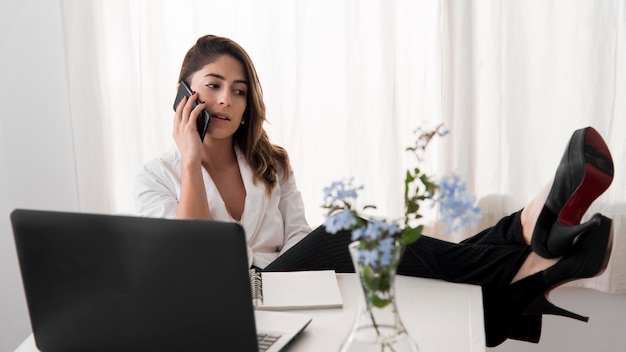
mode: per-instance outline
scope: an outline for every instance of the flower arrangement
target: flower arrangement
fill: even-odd
[[[363,214],[368,208],[376,208],[372,205],[366,205],[359,211],[356,205],[358,193],[364,186],[354,186],[353,179],[337,181],[324,189],[324,207],[326,211],[325,227],[327,232],[334,233],[345,230],[351,231],[351,235],[356,252],[355,260],[371,321],[378,336],[381,336],[380,326],[377,325],[373,308],[383,309],[394,304],[393,282],[396,270],[405,248],[419,239],[423,230],[423,225],[418,222],[422,217],[420,210],[423,202],[430,200],[439,207],[441,217],[448,229],[453,231],[468,224],[475,224],[480,217],[480,209],[474,205],[476,198],[468,194],[465,184],[457,175],[450,175],[443,178],[438,183],[416,166],[406,172],[404,183],[404,219],[394,220],[366,218]],[[425,131],[421,129],[417,129],[418,137],[413,146],[408,147],[407,151],[412,152],[416,157],[418,162],[422,161],[427,147],[435,136],[444,136],[448,133],[440,125],[433,129]],[[382,344],[384,350],[386,346],[391,346],[390,341]]]

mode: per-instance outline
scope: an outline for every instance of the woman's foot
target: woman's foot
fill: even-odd
[[[550,259],[544,258],[533,252],[531,252],[526,259],[510,283],[514,283],[524,278],[532,275],[539,272],[546,270],[556,264],[560,260],[556,258]]]

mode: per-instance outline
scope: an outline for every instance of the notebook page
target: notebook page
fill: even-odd
[[[277,310],[298,309],[325,308],[339,308],[343,306],[341,294],[335,272],[331,270],[323,270],[319,271],[272,272],[261,272],[262,280],[263,302],[257,309]]]

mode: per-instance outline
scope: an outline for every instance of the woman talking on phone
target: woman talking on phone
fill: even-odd
[[[146,163],[136,181],[136,200],[138,212],[142,216],[238,222],[245,228],[250,266],[268,270],[334,269],[349,272],[351,263],[347,249],[349,234],[328,235],[322,227],[313,232],[306,220],[302,198],[297,188],[286,149],[271,143],[263,127],[266,118],[261,86],[251,59],[242,47],[228,38],[207,35],[198,39],[185,55],[178,81],[186,82],[192,94],[180,100],[175,109],[172,135],[176,146],[161,157]],[[609,187],[613,177],[613,166],[610,152],[599,133],[590,127],[574,132],[553,181],[521,210],[503,218],[491,227],[460,243],[452,243],[424,236],[407,248],[398,269],[400,274],[482,285],[487,346],[495,346],[510,338],[538,343],[541,332],[542,314],[556,314],[581,320],[585,318],[559,308],[546,301],[546,293],[565,282],[600,275],[606,267],[612,242],[612,220],[597,214],[581,225],[580,220],[593,201]],[[205,110],[211,117],[203,140],[199,137],[198,119]]]

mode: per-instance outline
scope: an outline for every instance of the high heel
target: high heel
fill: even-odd
[[[548,301],[548,296],[551,290],[572,280],[588,278],[600,275],[604,272],[608,264],[612,248],[612,219],[600,215],[600,224],[584,233],[573,246],[571,254],[564,257],[553,266],[540,273],[543,283],[538,285],[546,288],[545,293],[536,297],[527,307],[524,314],[549,314],[562,316],[586,322],[589,318],[566,310],[556,306]]]
[[[531,244],[532,251],[545,258],[556,258],[565,254],[572,245],[577,236],[598,224],[599,220],[599,214],[594,215],[589,221],[579,225],[580,220],[593,201],[603,193],[612,182],[614,171],[613,161],[608,147],[598,132],[593,127],[587,127],[574,132],[557,169],[553,184],[544,206],[541,211],[534,229]]]
[[[580,315],[564,309],[557,306],[552,303],[544,296],[539,296],[529,305],[524,313],[526,315],[533,315],[544,314],[561,316],[585,322],[588,322],[589,317]]]

